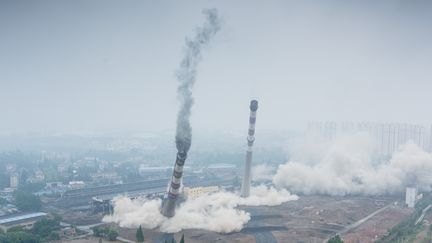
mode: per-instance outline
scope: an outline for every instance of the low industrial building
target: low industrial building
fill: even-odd
[[[31,229],[35,223],[39,220],[47,217],[48,216],[46,213],[40,212],[37,212],[33,213],[25,213],[9,215],[1,217],[0,218],[0,229],[1,229],[6,232],[7,231],[11,228],[18,227],[22,227],[26,229]]]
[[[205,193],[210,193],[219,191],[219,187],[217,186],[209,186],[205,187],[191,187],[193,188],[188,187],[184,187],[183,191],[185,198],[190,199],[194,199]]]
[[[74,190],[77,189],[82,189],[86,187],[86,183],[83,181],[70,181],[69,184],[69,188]]]
[[[218,177],[230,176],[234,175],[238,173],[238,169],[235,165],[231,164],[212,164],[210,165],[204,169],[204,172],[207,174],[211,174]]]

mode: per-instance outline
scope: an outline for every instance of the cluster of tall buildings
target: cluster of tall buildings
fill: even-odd
[[[370,134],[375,140],[379,151],[381,155],[388,156],[392,154],[399,146],[409,141],[413,142],[426,151],[432,152],[432,126],[428,129],[422,125],[402,123],[389,123],[367,122],[345,122],[323,121],[317,122],[309,122],[307,129],[308,134],[327,140],[331,140],[339,136],[353,134],[361,132]]]

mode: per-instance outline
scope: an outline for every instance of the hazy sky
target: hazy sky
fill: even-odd
[[[289,129],[301,127],[305,122],[312,120],[392,121],[432,124],[432,94],[432,1],[197,1],[12,1],[0,0],[0,132],[40,131],[49,132],[64,131],[157,130],[174,129],[177,109],[175,71],[181,58],[185,36],[192,35],[195,28],[203,23],[202,8],[217,7],[224,20],[223,29],[205,51],[194,91],[196,102],[193,108],[192,122],[195,130],[247,130],[248,106],[250,98],[258,98],[260,102],[256,129]]]

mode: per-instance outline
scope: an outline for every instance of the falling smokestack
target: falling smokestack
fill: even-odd
[[[162,203],[161,213],[167,217],[173,217],[175,214],[175,210],[177,199],[180,193],[180,189],[182,181],[183,167],[191,144],[192,136],[192,129],[190,123],[191,110],[194,100],[192,94],[192,88],[196,80],[197,66],[201,60],[201,52],[203,47],[207,45],[213,36],[219,31],[221,26],[217,9],[208,9],[203,11],[206,18],[206,23],[201,27],[197,29],[195,37],[192,39],[187,38],[186,41],[185,55],[181,61],[177,76],[179,83],[177,92],[180,103],[180,108],[177,115],[176,134],[175,140],[177,149],[177,156],[173,171],[173,173],[167,194]]]
[[[170,185],[169,188],[169,192],[168,190],[167,197],[163,202],[161,213],[165,216],[168,217],[173,217],[175,213],[176,200],[180,192],[181,181],[183,172],[183,168],[187,155],[187,153],[183,151],[177,153],[177,156]]]
[[[254,143],[255,138],[254,137],[255,132],[256,112],[258,108],[258,101],[253,99],[250,103],[250,110],[249,127],[247,140],[248,148],[246,154],[245,164],[245,168],[243,178],[241,192],[241,196],[244,197],[248,197],[250,193],[251,175],[252,152],[252,148]]]

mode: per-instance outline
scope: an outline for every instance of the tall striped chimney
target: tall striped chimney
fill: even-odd
[[[176,202],[178,197],[180,193],[180,189],[183,171],[183,167],[187,156],[187,153],[183,151],[178,151],[177,156],[170,184],[168,193],[166,198],[164,198],[161,210],[161,212],[164,216],[169,217],[173,217],[175,213]]]
[[[256,100],[252,100],[249,107],[250,109],[249,127],[247,139],[248,148],[246,153],[245,166],[241,190],[241,196],[244,197],[248,197],[250,193],[251,175],[252,152],[252,148],[254,143],[255,138],[254,136],[255,132],[256,112],[258,108],[258,101]]]

